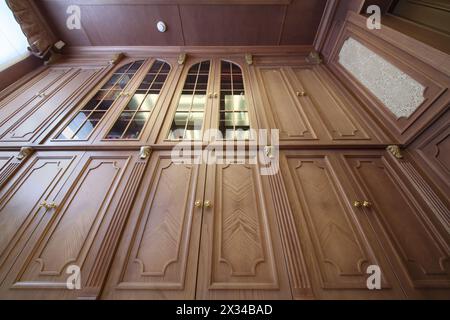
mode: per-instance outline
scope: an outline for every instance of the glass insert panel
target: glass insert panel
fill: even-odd
[[[225,140],[233,139],[242,140],[249,139],[249,133],[250,127],[247,104],[246,105],[245,94],[242,71],[238,65],[227,61],[221,61],[221,76],[220,109],[219,128]]]
[[[150,114],[157,102],[161,91],[170,71],[170,66],[166,63],[164,61],[156,60],[153,64],[141,83],[138,89],[132,97],[118,118],[108,134],[106,135],[105,139],[139,139],[141,133],[146,123],[150,116]]]
[[[115,72],[96,94],[96,95],[87,102],[63,130],[56,138],[59,140],[83,140],[87,139],[106,113],[117,99],[118,99],[126,86],[145,61],[141,60],[124,65],[115,71]]]
[[[209,79],[210,61],[204,61],[194,65],[189,69],[179,101],[177,108],[168,137],[168,139],[175,140],[199,140],[201,139],[205,108],[207,101],[206,93]]]

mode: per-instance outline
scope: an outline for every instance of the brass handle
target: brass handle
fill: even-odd
[[[212,206],[212,205],[211,201],[207,200],[204,202],[204,207],[207,208],[211,208]]]
[[[211,93],[208,95],[209,99],[213,99],[213,93]]]
[[[353,206],[356,208],[358,208],[362,207],[363,203],[360,201],[357,200],[353,202]]]
[[[368,201],[363,201],[362,206],[366,208],[370,208],[372,205],[372,203]]]
[[[362,208],[360,207],[369,208],[373,205],[372,204],[371,202],[366,200],[362,201],[357,200],[353,202],[353,206],[356,208]]]
[[[200,200],[196,200],[194,204],[196,208],[201,208],[202,206],[202,204]]]
[[[48,205],[46,201],[44,201],[40,203],[39,208],[46,208],[47,210],[47,205]]]
[[[303,97],[306,96],[306,92],[302,91],[298,91],[297,93],[296,91],[296,95],[299,97]]]
[[[214,98],[218,98],[218,93],[214,93]]]
[[[57,204],[54,202],[48,203],[47,201],[44,201],[40,204],[39,208],[45,208],[47,210],[53,209],[57,207]]]

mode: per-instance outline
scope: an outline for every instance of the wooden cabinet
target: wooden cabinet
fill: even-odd
[[[371,121],[361,113],[361,107],[350,94],[341,87],[324,66],[301,66],[295,67],[272,65],[255,65],[254,71],[260,95],[259,110],[267,115],[269,128],[276,128],[280,130],[280,144],[303,145],[341,145],[345,144],[360,145],[366,145],[384,143],[388,142],[389,138],[379,131]]]
[[[261,176],[257,165],[231,165],[212,165],[208,167],[205,195],[206,201],[210,201],[210,206],[204,208],[198,272],[197,299],[217,299],[221,300],[238,299],[258,300],[263,299],[292,299],[285,264],[282,253],[281,241],[277,224],[271,191],[266,177]]]
[[[166,144],[174,144],[178,142],[187,140],[196,141],[207,141],[213,138],[217,140],[244,140],[250,138],[250,129],[259,128],[256,112],[254,108],[252,92],[248,72],[243,59],[235,58],[231,59],[225,58],[194,58],[187,61],[168,110],[162,116],[160,120],[156,123],[154,135],[157,143]],[[206,137],[206,132],[215,131]]]
[[[100,66],[85,67],[71,66],[52,66],[45,70],[22,87],[10,95],[0,102],[0,140],[3,146],[8,145],[20,145],[38,142],[42,140],[41,136],[54,128],[57,124],[73,107],[85,90],[96,81],[98,81],[104,68]]]
[[[449,183],[443,178],[437,189],[427,184],[447,172],[448,126],[446,114],[399,160],[384,150],[394,141],[366,113],[357,100],[324,65],[307,65],[300,57],[279,61],[274,56],[245,61],[243,55],[193,54],[179,61],[173,52],[150,58],[135,52],[116,65],[96,62],[94,57],[51,65],[0,102],[0,298],[169,299],[371,299],[448,298],[450,293],[450,251],[448,201],[440,200]],[[237,164],[177,163],[171,153],[173,146],[182,141],[201,142],[203,148],[211,141],[243,141],[252,139],[251,129],[280,129],[280,172],[272,176],[261,175],[259,165]],[[367,289],[368,267],[376,265],[382,270],[381,290]],[[81,290],[69,290],[66,283],[73,265],[81,270]],[[429,166],[426,176],[411,162],[413,158]],[[139,153],[139,148],[149,144],[152,151]],[[25,157],[31,147],[37,150]]]
[[[2,298],[47,299],[82,297],[86,298],[97,297],[118,237],[144,168],[144,162],[137,160],[137,153],[123,152],[37,152],[9,183],[2,190],[0,196],[0,225],[2,229],[0,241],[0,294]],[[71,266],[80,267],[82,290],[68,290],[66,284]]]
[[[378,151],[321,152],[289,151],[283,154],[282,172],[286,182],[300,237],[304,250],[315,293],[318,298],[383,298],[448,298],[450,286],[450,270],[448,262],[450,253],[448,235],[434,218],[430,208],[419,204],[404,187],[399,177],[402,173],[395,170],[391,163],[393,160]],[[382,272],[382,290],[368,291],[366,284],[368,265],[378,265]]]
[[[47,145],[63,147],[70,145],[100,145],[119,146],[128,145],[137,146],[147,143],[153,143],[149,139],[150,134],[169,93],[174,80],[176,84],[180,67],[174,58],[151,58],[133,59],[127,58],[119,64],[79,104],[75,111],[62,123],[47,141]]]
[[[103,293],[103,298],[110,299],[134,298],[139,299],[245,299],[287,299],[291,296],[278,234],[270,198],[270,192],[261,180],[256,167],[242,165],[214,166],[175,164],[170,157],[170,152],[162,151],[153,153],[145,179],[146,183],[134,207]]]

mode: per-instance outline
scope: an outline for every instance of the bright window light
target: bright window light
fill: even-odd
[[[0,44],[1,42],[0,51],[0,71],[3,70],[27,57],[29,53],[27,49],[28,45],[28,42],[19,25],[15,19],[12,12],[9,8],[4,0],[0,0]]]

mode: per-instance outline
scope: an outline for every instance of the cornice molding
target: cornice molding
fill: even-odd
[[[64,54],[68,56],[75,55],[111,55],[118,52],[123,52],[125,55],[130,57],[155,54],[178,57],[180,53],[184,53],[190,56],[203,55],[207,54],[212,56],[219,55],[239,55],[252,54],[253,57],[262,56],[307,56],[313,49],[311,45],[305,46],[301,45],[299,46],[94,46],[72,47],[65,47]]]

